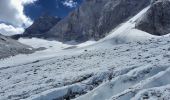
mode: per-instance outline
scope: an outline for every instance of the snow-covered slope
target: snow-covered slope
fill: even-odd
[[[97,41],[91,40],[87,41],[83,43],[78,43],[74,41],[71,41],[64,43],[53,40],[49,41],[51,40],[47,40],[38,38],[20,38],[18,41],[24,44],[26,44],[35,48],[37,48],[44,47],[48,49],[52,48],[50,49],[55,49],[55,51],[65,49],[72,46],[76,46],[78,48],[87,46],[95,43]]]
[[[62,44],[58,42],[52,41],[39,40],[34,38],[29,40],[22,39],[18,41],[24,42],[35,47],[46,47],[46,50],[38,51],[32,54],[24,55],[20,55],[6,59],[0,61],[0,100],[21,100],[19,99],[28,100],[68,100],[72,99],[79,100],[139,100],[147,99],[154,100],[169,100],[170,88],[170,83],[169,79],[170,71],[170,46],[169,48],[170,39],[169,41],[170,36],[168,35],[160,37],[156,37],[149,34],[136,29],[134,29],[134,24],[137,19],[141,17],[145,13],[148,8],[142,10],[138,15],[126,22],[121,25],[116,29],[112,31],[110,35],[96,43],[92,42],[87,42],[76,46],[74,45]],[[38,40],[38,44],[34,42]],[[119,40],[122,42],[117,42]],[[89,46],[89,44],[94,43]]]
[[[76,54],[80,52],[84,52],[82,50],[80,51],[78,50],[89,45],[96,43],[95,41],[92,41],[94,40],[83,42],[85,43],[77,44],[76,42],[72,41],[66,43],[62,43],[57,41],[52,41],[36,38],[30,38],[32,39],[24,38],[20,38],[18,41],[24,44],[34,47],[36,49],[38,49],[42,47],[46,48],[46,49],[38,51],[34,52],[36,53],[28,54],[19,54],[15,56],[0,60],[0,68],[3,67],[16,66],[28,63],[35,62],[35,61],[47,59],[52,58],[56,56],[61,56],[65,55]],[[75,48],[76,50],[72,49]]]
[[[48,49],[49,48],[51,48],[52,50],[52,48],[56,50],[57,52],[57,50],[61,50],[70,46],[72,45],[62,44],[64,43],[56,41],[52,40],[52,41],[47,40],[38,38],[20,38],[18,41],[24,44],[26,44],[35,48],[37,48],[44,47]]]
[[[167,77],[169,72],[170,59],[169,36],[165,37],[162,37],[158,39],[153,39],[143,42],[135,42],[117,45],[113,45],[109,47],[103,45],[103,47],[90,50],[88,48],[80,49],[73,49],[60,52],[56,53],[55,57],[39,60],[33,62],[21,64],[16,66],[5,66],[0,69],[0,97],[3,100],[9,99],[10,100],[18,99],[37,100],[48,100],[66,98],[75,98],[75,96],[77,100],[103,100],[108,99],[129,100],[132,98],[143,98],[144,93],[148,93],[150,97],[151,92],[158,93],[160,99],[165,96],[164,92],[169,93],[167,90],[169,82]],[[121,99],[128,97],[129,99]],[[159,89],[154,87],[161,87]],[[155,97],[156,93],[152,96]]]
[[[130,19],[124,23],[123,23],[119,26],[111,31],[110,34],[103,39],[99,41],[103,41],[107,40],[106,41],[110,40],[114,42],[116,43],[114,44],[121,43],[136,41],[141,41],[153,38],[154,36],[155,38],[155,36],[140,30],[136,29],[135,28],[136,21],[142,17],[143,17],[143,16],[149,8],[150,7],[147,7],[141,11],[135,16]]]

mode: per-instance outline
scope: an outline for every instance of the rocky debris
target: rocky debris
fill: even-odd
[[[52,38],[56,39],[60,41],[68,41],[72,40],[81,41],[85,41],[93,38],[96,40],[100,39],[104,37],[113,29],[120,24],[136,14],[141,10],[150,4],[150,1],[148,0],[85,0],[80,7],[76,9],[72,12],[65,18],[59,22],[48,32],[46,34]]]
[[[19,54],[27,54],[35,52],[34,51],[34,49],[33,48],[26,45],[20,43],[15,40],[12,39],[8,37],[6,37],[2,35],[0,35],[0,59],[7,57],[12,56]]]
[[[164,35],[170,33],[170,16],[169,18],[170,14],[170,1],[168,0],[152,0],[151,2],[151,6],[150,8],[144,16],[140,19],[139,20],[136,25],[136,29],[137,28],[141,30],[145,31],[151,34],[158,35]]]

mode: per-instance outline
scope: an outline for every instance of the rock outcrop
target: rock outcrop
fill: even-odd
[[[36,20],[34,22],[31,26],[27,28],[23,34],[11,36],[16,39],[17,39],[21,37],[34,37],[41,38],[48,37],[48,34],[44,34],[48,31],[62,19],[60,18],[47,15],[44,15],[40,17]]]
[[[170,0],[152,0],[150,9],[147,12],[141,19],[137,22],[136,27],[137,28],[139,29],[147,32],[154,35],[164,35],[170,33]]]
[[[26,45],[22,44],[18,42],[17,41],[5,36],[1,35],[0,36],[0,59],[7,57],[12,56],[19,54],[27,54],[35,52],[34,51],[34,49],[33,48]]]
[[[65,18],[59,22],[51,29],[45,34],[48,34],[49,37],[56,39],[60,41],[67,41],[72,40],[81,41],[85,41],[90,39],[94,39],[96,40],[100,39],[104,37],[113,29],[117,26],[136,14],[141,10],[150,4],[150,1],[148,0],[85,0],[80,7],[76,9],[72,12]]]

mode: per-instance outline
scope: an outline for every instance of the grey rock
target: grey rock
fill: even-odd
[[[144,16],[137,22],[136,27],[137,28],[144,31],[154,35],[164,35],[170,33],[170,1],[168,0],[152,0],[151,2],[151,6],[150,8]]]
[[[100,39],[104,37],[113,29],[120,24],[136,14],[141,10],[150,4],[150,1],[148,0],[85,0],[80,7],[76,9],[72,12],[65,18],[59,22],[51,29],[45,34],[48,34],[49,37],[56,39],[60,41],[68,41],[72,40],[81,41],[85,41],[90,39],[94,39],[96,40]]]
[[[5,58],[10,56],[14,56],[18,54],[29,54],[34,52],[34,49],[33,48],[26,45],[22,44],[18,42],[17,41],[5,36],[1,35],[0,36],[0,59]]]
[[[57,17],[47,15],[46,13],[45,15],[44,15],[40,17],[36,20],[34,22],[31,26],[27,28],[23,34],[17,35],[12,36],[12,38],[19,39],[17,38],[24,37],[29,37],[27,38],[31,37],[35,37],[40,38],[48,37],[48,34],[44,34],[48,31],[56,24],[62,19]]]

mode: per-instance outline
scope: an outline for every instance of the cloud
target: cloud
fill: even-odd
[[[16,28],[11,25],[7,25],[3,23],[1,23],[0,26],[0,34],[7,36],[10,36],[16,34],[20,34],[24,32],[24,29],[22,27],[18,27]]]
[[[5,30],[9,29],[10,31],[9,32],[14,29],[16,26],[16,30],[18,30],[18,29],[30,26],[32,24],[32,20],[25,15],[24,12],[24,5],[32,3],[33,3],[37,0],[0,0],[0,22],[1,22],[5,23],[2,25],[1,23],[0,27],[1,31],[0,29],[1,34],[2,28],[7,28],[3,26],[7,25],[6,26],[8,25],[6,23],[10,24],[8,28],[7,29],[2,29],[4,30]],[[11,30],[10,29],[11,27]]]
[[[73,0],[66,0],[63,2],[63,6],[64,5],[68,7],[72,8],[77,6],[77,2],[76,2]]]
[[[20,0],[23,2],[21,3],[25,5],[26,4],[30,4],[36,2],[38,0]]]

